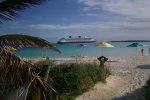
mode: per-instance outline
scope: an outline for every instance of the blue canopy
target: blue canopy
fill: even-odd
[[[141,47],[148,46],[140,43],[133,43],[127,46],[128,47]]]

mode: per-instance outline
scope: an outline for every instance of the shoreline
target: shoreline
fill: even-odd
[[[98,62],[99,63],[98,59],[97,58],[99,57],[87,57],[89,56],[82,57],[78,56],[76,57],[63,57],[57,58],[53,57],[53,58],[48,57],[42,58],[22,58],[20,59],[27,60],[32,60],[34,62],[47,60],[55,62],[56,64],[59,63],[69,63],[70,61],[70,63],[79,61],[82,62]],[[108,58],[108,62],[107,60],[106,63],[110,63],[113,62],[111,63],[120,62],[124,62],[129,60],[133,60],[131,61],[134,62],[138,60],[141,60],[141,58],[146,58],[144,57],[149,58],[150,58],[150,56],[148,55],[144,56],[138,56],[136,59],[135,56],[131,56],[125,57],[127,56],[123,57],[105,57]]]

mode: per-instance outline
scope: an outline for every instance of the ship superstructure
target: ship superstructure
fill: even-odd
[[[90,38],[86,36],[82,37],[83,36],[71,37],[73,36],[68,36],[64,38],[61,38],[58,42],[59,44],[70,43],[89,43],[96,42],[96,40],[92,38]]]

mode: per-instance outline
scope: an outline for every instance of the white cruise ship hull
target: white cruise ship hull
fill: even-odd
[[[82,38],[78,39],[68,39],[62,38],[64,39],[60,39],[58,42],[59,44],[72,43],[92,43],[97,41],[91,38],[88,38],[84,39],[86,38],[80,39]]]

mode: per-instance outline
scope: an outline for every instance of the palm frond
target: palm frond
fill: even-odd
[[[25,99],[26,97],[26,92],[28,92],[28,88],[27,88],[24,86],[23,86],[19,88],[15,91],[13,93],[9,98],[9,100],[27,100]]]
[[[24,61],[18,57],[2,49],[0,49],[0,75],[3,77],[7,77],[5,78],[11,82],[12,81],[16,83],[16,85],[22,86],[23,84],[28,83],[33,79],[33,75],[32,75],[33,73],[31,71],[35,70],[31,68],[34,68],[32,64],[28,62]]]
[[[46,81],[41,77],[37,75],[36,78],[31,87],[31,91],[35,89],[35,90],[38,89],[39,89],[43,98],[46,98],[46,95],[52,94],[53,98],[54,96],[56,100],[60,100],[60,96],[58,94],[47,82],[48,81]],[[47,100],[49,100],[48,98]]]
[[[54,50],[58,52],[60,52],[60,50],[59,50],[47,41],[38,37],[31,36],[29,35],[15,34],[8,34],[6,35],[1,35],[0,38],[0,47],[4,48],[5,47],[13,47],[19,49],[17,48],[30,47],[34,47],[45,48],[49,48]]]
[[[60,100],[59,96],[55,90],[42,78],[36,73],[35,72],[34,67],[35,69],[35,66],[28,62],[24,61],[18,57],[0,48],[0,77],[5,77],[5,81],[6,80],[15,85],[15,87],[16,87],[20,88],[18,90],[17,93],[15,97],[24,98],[26,93],[27,92],[29,87],[28,88],[28,84],[32,82],[32,84],[30,88],[39,88],[42,93],[46,94],[50,94],[55,97],[56,100]],[[24,91],[24,92],[20,94],[20,92],[18,95],[18,91],[22,90],[23,89]],[[24,87],[22,88],[21,88],[18,87]]]
[[[21,11],[30,6],[31,5],[36,5],[40,4],[44,1],[46,0],[2,0],[4,1],[0,2],[0,20],[1,18],[0,22],[2,23],[2,20],[6,21],[9,20],[13,19],[14,17],[18,15],[19,11]]]

